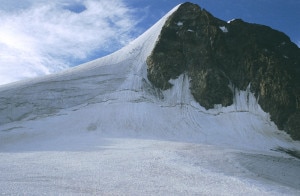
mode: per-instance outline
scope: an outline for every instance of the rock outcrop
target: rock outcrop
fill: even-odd
[[[148,79],[157,87],[164,90],[172,86],[168,81],[176,78],[183,73],[187,73],[191,79],[190,83],[191,93],[198,102],[207,109],[214,107],[215,104],[221,104],[227,106],[233,104],[233,94],[230,84],[240,90],[245,90],[250,83],[251,85],[251,90],[257,98],[263,110],[271,114],[271,119],[275,122],[279,129],[282,129],[289,133],[294,139],[300,140],[300,50],[284,33],[274,30],[267,26],[247,23],[239,19],[234,20],[228,23],[212,16],[209,12],[192,3],[183,3],[169,18],[163,28],[155,47],[147,60],[148,70]]]

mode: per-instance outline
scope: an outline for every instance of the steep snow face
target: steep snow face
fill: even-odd
[[[137,78],[144,77],[145,60],[153,48],[161,29],[164,24],[167,17],[177,9],[177,6],[151,28],[137,39],[119,51],[105,57],[68,70],[62,73],[47,76],[36,79],[19,82],[13,84],[5,85],[0,87],[0,124],[43,116],[53,114],[60,110],[82,104],[86,104],[96,102],[103,99],[103,95],[124,88],[139,85],[135,83]]]
[[[270,120],[269,115],[262,111],[255,98],[249,91],[235,91],[234,104],[228,107],[221,107],[216,105],[214,109],[207,110],[199,105],[193,98],[189,89],[189,78],[185,73],[170,82],[174,86],[164,92],[153,87],[147,79],[146,59],[151,52],[167,17],[178,8],[176,7],[153,27],[128,46],[117,52],[108,56],[69,70],[63,73],[0,87],[0,193],[5,195],[28,194],[38,195],[45,194],[124,195],[147,195],[151,194],[166,195],[187,194],[203,195],[231,194],[266,195],[299,194],[299,161],[269,150],[279,148],[300,150],[299,143],[291,141],[288,136],[277,130],[276,126]],[[272,161],[278,163],[273,166]],[[273,171],[283,171],[278,173]]]

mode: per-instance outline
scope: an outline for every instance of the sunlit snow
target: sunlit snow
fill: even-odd
[[[278,148],[300,150],[299,142],[292,141],[289,136],[278,130],[275,124],[270,121],[270,116],[261,109],[255,97],[250,91],[250,87],[245,91],[238,91],[232,86],[234,94],[234,104],[228,107],[216,105],[214,109],[207,110],[199,105],[193,98],[189,89],[189,77],[185,73],[170,82],[174,85],[170,90],[162,91],[153,87],[147,78],[146,59],[151,52],[167,17],[177,9],[176,7],[143,35],[121,50],[108,56],[66,71],[66,72],[4,86],[0,88],[0,194],[7,195],[157,195],[300,195],[300,160],[283,153],[276,151]]]
[[[236,20],[237,19],[232,19],[228,21],[226,22],[229,23],[230,23]]]

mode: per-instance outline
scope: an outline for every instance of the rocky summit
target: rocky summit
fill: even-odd
[[[251,92],[255,95],[262,109],[270,114],[271,118],[280,129],[284,130],[291,135],[293,139],[300,140],[300,49],[283,33],[263,25],[247,23],[240,19],[233,20],[228,23],[215,17],[207,11],[195,4],[189,3],[184,3],[169,17],[164,26],[153,50],[151,54],[147,59],[148,79],[157,87],[163,90],[169,89],[173,85],[168,80],[173,79],[184,73],[188,75],[190,79],[190,90],[196,101],[207,109],[213,108],[215,104],[221,104],[227,106],[233,104],[234,90],[244,90],[250,85]]]

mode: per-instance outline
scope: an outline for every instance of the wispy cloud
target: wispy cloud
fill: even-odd
[[[114,51],[127,43],[135,37],[135,27],[138,21],[135,14],[122,0],[72,0],[56,0],[50,1],[44,0],[28,1],[24,0],[22,5],[19,1],[14,1],[17,8],[13,9],[13,5],[11,0],[0,0],[7,6],[0,7],[0,84],[4,84],[25,78],[56,72],[72,65],[85,60],[96,51],[99,53]]]

